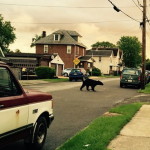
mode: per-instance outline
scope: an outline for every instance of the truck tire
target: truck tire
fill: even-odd
[[[39,150],[42,149],[43,145],[44,145],[47,134],[47,125],[46,118],[42,116],[37,120],[33,133],[34,132],[32,136],[32,138],[28,138],[33,140],[25,140],[25,142],[24,142],[26,147],[29,149]]]
[[[120,88],[123,88],[123,84],[121,82],[120,84]]]

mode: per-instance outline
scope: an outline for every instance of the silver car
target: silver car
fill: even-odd
[[[63,70],[62,73],[63,76],[68,77],[70,72],[71,72],[72,69],[75,69],[73,68],[67,68]]]

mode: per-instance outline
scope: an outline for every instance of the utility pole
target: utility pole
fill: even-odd
[[[143,25],[142,32],[142,80],[141,89],[145,89],[145,71],[146,65],[145,64],[146,60],[145,62],[146,56],[146,0],[143,0],[143,18],[142,27]]]

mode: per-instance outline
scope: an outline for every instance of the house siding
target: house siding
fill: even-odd
[[[99,61],[99,57],[93,57],[95,61],[93,65],[95,66],[93,67],[99,68],[103,74],[109,74],[110,66],[110,57],[101,57],[101,61]]]

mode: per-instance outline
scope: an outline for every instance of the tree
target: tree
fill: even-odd
[[[115,48],[117,46],[112,43],[105,41],[102,42],[97,42],[94,44],[90,46],[93,48]]]
[[[10,53],[20,53],[22,52],[18,49],[16,49],[15,52],[13,51],[9,51]]]
[[[12,24],[8,21],[4,21],[4,19],[0,14],[0,46],[4,53],[6,53],[10,51],[8,48],[11,43],[13,43],[16,38],[14,31],[16,29],[10,25]]]
[[[32,42],[30,46],[30,47],[34,47],[36,42],[37,41],[41,39],[42,37],[42,35],[38,36],[39,35],[35,35],[35,38],[32,38]]]
[[[146,62],[146,70],[150,70],[150,59],[147,59]]]
[[[142,58],[141,55],[142,45],[140,41],[139,41],[137,37],[133,36],[123,36],[117,43],[118,47],[122,50],[123,50],[123,61],[126,67],[138,67],[141,63]]]

